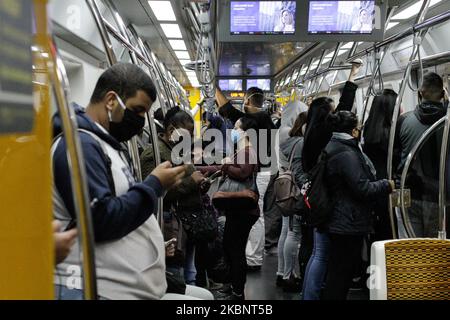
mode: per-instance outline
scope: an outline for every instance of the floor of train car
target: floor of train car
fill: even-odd
[[[276,286],[275,282],[276,278],[277,264],[277,254],[265,255],[263,266],[260,271],[248,271],[245,292],[245,296],[247,300],[301,300],[301,293],[285,293],[282,288]],[[348,297],[348,300],[369,300],[369,296],[367,290],[350,290]]]

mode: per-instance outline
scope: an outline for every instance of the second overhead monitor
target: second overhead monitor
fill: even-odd
[[[370,0],[368,1],[310,1],[309,6],[308,33],[311,34],[372,34],[375,26],[375,0]]]
[[[247,79],[247,84],[246,88],[247,90],[252,87],[257,87],[263,90],[264,91],[270,91],[271,87],[271,80],[269,79]]]

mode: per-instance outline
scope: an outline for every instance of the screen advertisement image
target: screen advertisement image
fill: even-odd
[[[230,31],[231,35],[246,35],[295,34],[296,1],[231,1],[230,6]]]
[[[264,91],[270,91],[270,86],[271,84],[270,79],[248,79],[247,82],[247,90],[252,87],[257,87],[263,90]]]
[[[375,22],[375,0],[371,0],[369,1],[310,1],[309,8],[308,33],[311,34],[372,34]]]
[[[244,82],[240,79],[221,79],[223,80],[219,80],[219,86],[222,91],[242,91],[242,82]]]

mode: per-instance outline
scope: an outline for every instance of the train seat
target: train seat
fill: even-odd
[[[411,239],[380,241],[373,244],[371,250],[371,257],[370,276],[368,281],[368,285],[370,290],[370,300],[450,300],[450,240],[441,240],[426,238],[419,238],[417,239]]]

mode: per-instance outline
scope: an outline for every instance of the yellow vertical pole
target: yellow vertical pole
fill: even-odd
[[[201,98],[200,91],[198,88],[188,87],[183,88],[186,90],[190,104],[191,109],[194,108]],[[194,118],[195,124],[195,134],[198,138],[200,136],[201,124],[201,115],[199,111],[195,116]]]

